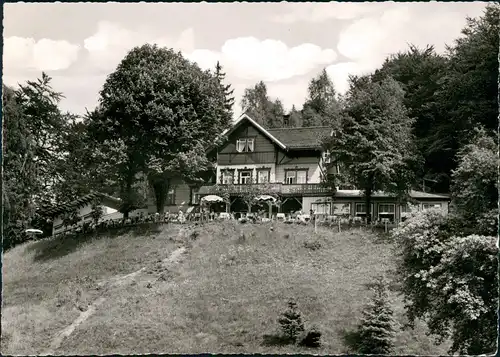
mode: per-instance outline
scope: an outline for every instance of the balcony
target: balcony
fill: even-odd
[[[265,188],[267,192],[278,194],[284,196],[300,196],[304,195],[309,196],[323,196],[331,194],[331,190],[322,186],[320,183],[310,184],[294,184],[272,183],[268,184],[253,184],[231,185],[203,185],[198,192],[200,195],[217,194],[221,192],[221,190],[232,195],[237,195],[242,193],[255,192]],[[264,191],[259,193],[265,193]]]
[[[217,163],[220,165],[227,165],[234,164],[232,165],[247,164],[259,164],[274,163],[276,159],[276,155],[274,151],[268,152],[255,152],[233,153],[218,153]]]

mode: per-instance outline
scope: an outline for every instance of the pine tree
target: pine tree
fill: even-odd
[[[225,85],[224,82],[226,74],[226,73],[222,71],[222,67],[219,62],[220,61],[217,61],[215,69],[215,75],[218,81],[222,88],[226,98],[226,108],[227,110],[232,112],[232,108],[234,103],[234,98],[233,94],[235,89],[231,89],[231,85]]]
[[[333,83],[324,68],[323,71],[316,77],[311,80],[308,87],[308,98],[304,104],[302,112],[303,120],[303,126],[315,126],[330,125],[336,122],[339,116],[339,104],[336,98],[336,92]]]
[[[389,354],[394,349],[395,322],[393,318],[393,311],[389,304],[386,285],[383,279],[378,277],[372,289],[374,293],[371,301],[362,313],[363,315],[362,322],[359,328],[359,353],[368,354]]]
[[[293,300],[288,301],[288,308],[281,316],[278,321],[281,326],[283,332],[285,336],[292,342],[296,342],[298,337],[304,330],[304,325],[301,316],[300,312],[298,311],[296,302]]]

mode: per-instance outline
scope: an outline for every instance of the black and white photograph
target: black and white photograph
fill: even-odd
[[[499,169],[499,74],[500,4],[496,2],[135,2],[8,2],[3,4],[2,69],[2,234],[1,355],[261,354],[266,355],[495,355],[498,338]]]

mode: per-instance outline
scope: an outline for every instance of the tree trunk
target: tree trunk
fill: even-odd
[[[170,188],[170,179],[160,178],[156,179],[153,183],[153,187],[155,198],[156,209],[157,213],[162,214],[164,214],[164,210],[167,196],[169,188]]]

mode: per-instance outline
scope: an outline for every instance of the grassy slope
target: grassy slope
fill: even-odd
[[[89,303],[102,296],[108,298],[90,318],[77,328],[69,338],[65,339],[56,353],[73,354],[194,353],[210,352],[233,353],[316,353],[329,354],[347,352],[341,331],[355,329],[362,307],[370,297],[366,285],[375,276],[392,268],[393,252],[390,244],[377,242],[374,236],[359,231],[336,233],[319,228],[316,238],[311,227],[281,225],[271,232],[268,225],[235,225],[228,222],[194,227],[172,226],[150,234],[126,234],[87,240],[76,245],[74,241],[32,242],[16,248],[4,255],[4,290],[2,320],[2,354],[39,354],[46,350],[57,333],[76,319]],[[323,347],[312,351],[293,346],[263,345],[263,336],[277,333],[277,319],[290,297],[295,297],[308,327],[315,324],[323,333]],[[415,330],[398,332],[397,341],[397,354],[445,354],[447,346],[434,346],[421,324]],[[133,272],[146,266],[148,272],[140,275],[134,284],[128,284],[112,289],[96,289],[97,283],[114,276]],[[179,262],[167,270],[155,269],[155,265],[181,245],[187,245],[188,251]],[[404,323],[401,299],[393,294],[393,305],[399,322]],[[321,249],[314,251],[304,248],[303,243],[309,239],[320,240]],[[196,240],[189,239],[193,229],[201,233]],[[243,243],[237,239],[242,232],[247,236]],[[164,279],[156,281],[160,274]]]

